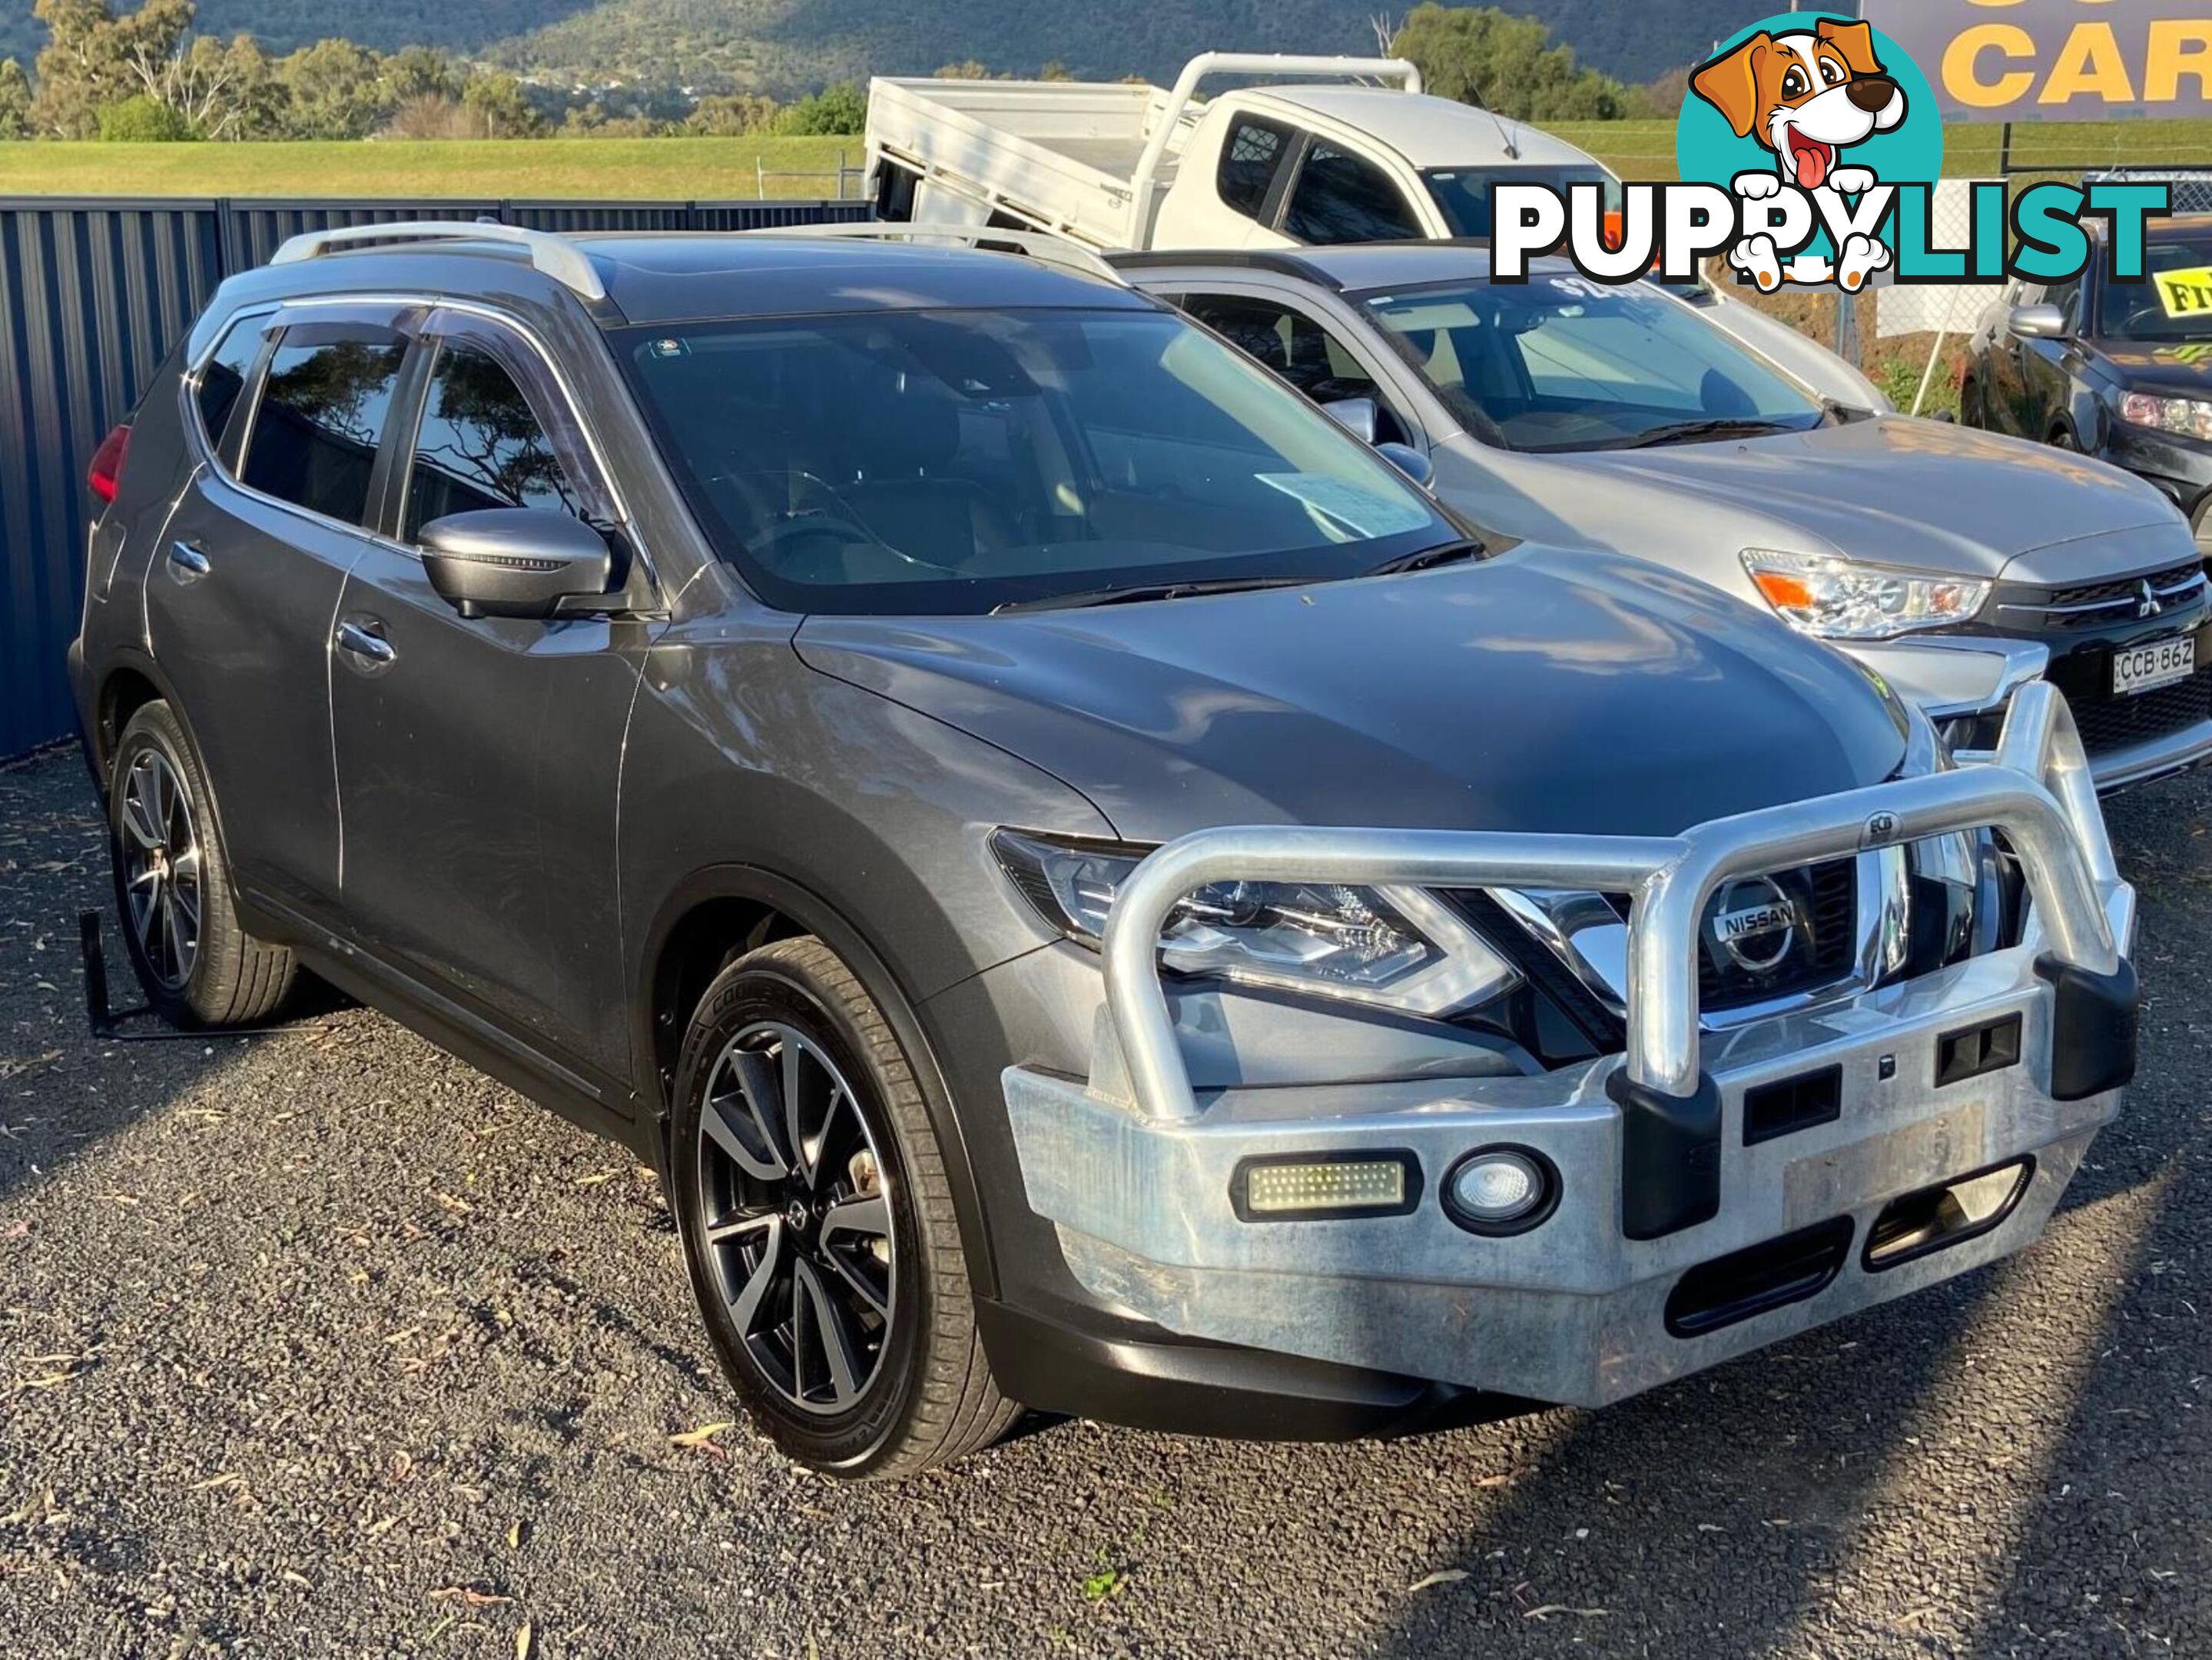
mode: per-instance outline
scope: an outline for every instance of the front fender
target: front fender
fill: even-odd
[[[922,1079],[940,1142],[963,1198],[963,1225],[980,1274],[987,1263],[965,1159],[963,1113],[1004,1111],[1000,1101],[954,1102],[919,1011],[934,994],[1056,938],[1000,872],[988,838],[1000,824],[1102,838],[1114,829],[1079,793],[1014,756],[881,696],[809,670],[791,649],[787,618],[777,634],[725,617],[704,630],[675,629],[650,654],[622,777],[620,860],[636,1086],[647,1111],[662,1117],[668,1110],[657,1060],[654,990],[661,954],[684,919],[712,901],[738,900],[771,908],[837,952],[885,1011]]]

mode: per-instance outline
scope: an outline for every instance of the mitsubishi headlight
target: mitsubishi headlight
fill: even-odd
[[[2131,424],[2166,433],[2212,441],[2212,402],[2187,398],[2163,398],[2149,394],[2130,392],[2121,398],[2121,418]]]
[[[1188,895],[1169,916],[1160,939],[1161,965],[1175,973],[1375,1004],[1415,1014],[1442,1016],[1486,1000],[1516,983],[1518,974],[1444,901],[1419,889],[1363,888],[1322,883],[1224,882]],[[1097,949],[1115,896],[1150,849],[1125,844],[1060,840],[1002,829],[993,838],[994,850],[1008,877],[1046,921],[1080,944]]]
[[[1781,617],[1802,632],[1822,639],[1844,641],[1880,640],[1969,620],[1978,611],[1990,593],[1990,582],[1874,566],[1834,556],[1749,549],[1741,556],[1759,593]]]

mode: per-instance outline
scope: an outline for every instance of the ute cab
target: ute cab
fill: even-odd
[[[1535,128],[1425,91],[1419,70],[1401,59],[1210,53],[1191,60],[1170,90],[1148,85],[878,78],[871,84],[868,174],[881,218],[1056,233],[1096,250],[1239,246],[1488,237],[1491,188],[1498,181],[1605,184],[1617,209],[1620,183],[1596,158]],[[1219,76],[1298,76],[1298,83],[1240,88],[1201,99],[1200,83]]]

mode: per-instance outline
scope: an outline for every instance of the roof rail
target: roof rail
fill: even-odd
[[[1050,233],[957,223],[873,222],[766,227],[738,234],[745,235],[872,240],[951,242],[983,249],[1004,246],[1044,262],[1127,287],[1126,281],[1105,258],[1087,247]]]
[[[343,250],[347,245],[384,241],[491,241],[527,249],[532,266],[589,301],[606,299],[606,289],[592,263],[572,243],[554,234],[493,222],[417,221],[326,228],[291,237],[278,248],[270,263],[274,265],[300,263]]]

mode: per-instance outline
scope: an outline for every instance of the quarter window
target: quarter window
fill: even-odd
[[[453,514],[507,508],[548,508],[586,516],[545,430],[514,377],[493,357],[471,345],[448,344],[441,348],[434,365],[411,463],[403,528],[404,538],[413,543],[425,523]]]
[[[1310,147],[1281,228],[1285,234],[1308,244],[1354,243],[1419,238],[1419,223],[1402,193],[1382,169],[1369,161],[1318,139]]]
[[[351,323],[301,325],[286,331],[271,358],[240,477],[252,489],[337,520],[359,525],[367,516],[371,481],[406,346],[392,330]]]
[[[1265,122],[1248,119],[1239,122],[1231,131],[1223,149],[1217,173],[1217,193],[1224,205],[1246,216],[1256,218],[1262,210],[1269,188],[1286,149],[1289,136],[1284,129]]]
[[[201,369],[197,378],[195,398],[204,436],[210,447],[219,450],[225,433],[264,343],[264,319],[258,317],[234,325]]]

